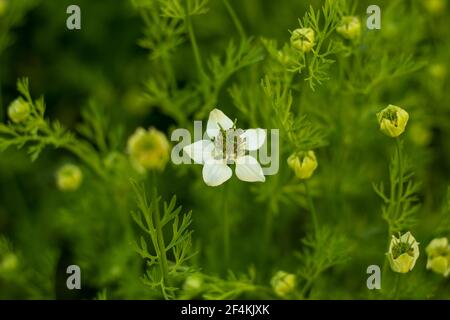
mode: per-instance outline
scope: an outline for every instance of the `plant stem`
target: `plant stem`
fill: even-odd
[[[311,212],[313,224],[315,234],[316,238],[318,234],[318,222],[317,215],[314,204],[313,200],[309,191],[309,189],[307,181],[306,180],[304,181],[305,191],[306,195],[308,200],[309,206]]]
[[[246,34],[242,25],[234,10],[230,4],[228,0],[223,0],[224,4],[234,23],[242,39],[246,38]]]
[[[154,225],[157,235],[157,244],[155,244],[155,248],[157,249],[160,260],[160,265],[164,284],[166,284],[169,276],[169,272],[164,239],[163,232],[160,219],[160,209],[159,204],[157,200],[157,178],[156,174],[153,170],[151,173],[153,194],[152,197],[152,205],[154,206],[153,211],[153,219]]]
[[[401,206],[401,200],[403,193],[403,170],[402,163],[401,144],[400,139],[396,137],[396,146],[398,165],[399,174],[398,179],[398,192],[395,196],[395,180],[391,179],[390,184],[391,182],[391,201],[395,200],[395,211],[394,213],[395,217],[399,217]],[[389,262],[386,256],[382,271],[382,281],[386,278],[386,273],[389,267]],[[388,246],[387,251],[389,251],[389,244],[391,240],[394,230],[393,225],[391,225],[391,220],[388,221],[389,226],[388,235]],[[397,278],[395,278],[395,282],[394,286],[396,291],[397,282]]]
[[[3,93],[2,89],[3,71],[5,68],[3,67],[3,63],[0,63],[0,71],[0,122],[3,122],[3,114],[4,116],[3,107]],[[4,58],[1,51],[0,52],[0,61],[3,61],[3,57]]]
[[[155,228],[157,232],[157,233],[159,252],[161,260],[161,270],[163,274],[164,282],[166,282],[168,278],[168,265],[163,235],[160,219],[160,217],[159,206],[157,205],[155,210],[154,211],[154,218]]]
[[[270,205],[269,205],[266,211],[266,219],[264,243],[264,250],[267,249],[267,248],[270,243],[272,235],[273,225],[273,217],[274,213],[273,213]]]
[[[170,63],[170,57],[166,54],[164,54],[161,59],[167,76],[169,80],[169,82],[172,87],[172,89],[175,89],[176,87],[176,80],[174,75],[174,71]]]
[[[402,160],[402,156],[400,139],[396,137],[396,143],[398,159],[399,179],[398,191],[396,209],[395,215],[398,217],[400,213],[401,208],[401,204],[403,193],[403,175]]]
[[[383,285],[387,282],[385,281],[386,277],[387,271],[389,267],[389,262],[387,257],[385,254],[384,261],[384,262],[381,274],[381,290],[384,290],[385,286]]]
[[[398,288],[399,286],[400,274],[396,273],[394,279],[394,284],[393,291],[392,295],[393,299],[397,299]]]
[[[223,200],[223,227],[224,225],[223,234],[224,253],[225,257],[225,272],[228,267],[229,267],[230,257],[230,222],[229,218],[228,201],[228,188],[227,184],[224,185]]]
[[[309,278],[303,288],[300,294],[301,298],[303,299],[307,299],[307,294],[311,287],[313,283],[314,279],[310,278]]]
[[[200,53],[197,43],[194,31],[192,25],[190,14],[190,0],[187,0],[186,3],[186,27],[187,27],[190,40],[194,55],[194,56],[199,74],[200,77],[204,77],[206,75],[204,70]]]

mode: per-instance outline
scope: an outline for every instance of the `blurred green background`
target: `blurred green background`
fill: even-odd
[[[203,107],[210,101],[197,97],[198,76],[191,44],[186,29],[181,34],[182,42],[170,52],[169,63],[176,76],[175,84],[181,94],[168,97],[167,105],[173,105],[173,113],[167,111],[168,107],[147,92],[150,79],[158,81],[167,77],[163,64],[141,45],[153,24],[145,25],[147,5],[155,1],[99,0],[0,0],[6,7],[0,18],[0,122],[8,123],[7,106],[17,97],[16,80],[22,77],[29,78],[32,97],[45,96],[47,118],[58,121],[74,133],[83,120],[82,111],[94,104],[106,119],[106,131],[113,135],[106,151],[98,150],[101,160],[119,158],[105,181],[69,152],[51,147],[42,152],[37,160],[32,162],[24,149],[8,148],[0,156],[0,299],[40,299],[99,298],[140,299],[162,298],[159,293],[145,285],[140,279],[146,268],[142,259],[134,252],[132,243],[140,234],[129,214],[136,206],[128,178],[133,177],[150,184],[148,177],[141,177],[129,167],[126,149],[127,138],[139,127],[155,127],[170,136],[171,129],[208,118]],[[331,230],[331,239],[345,236],[346,241],[335,245],[345,262],[334,265],[313,277],[314,284],[301,298],[345,299],[360,298],[450,298],[448,279],[425,270],[426,261],[425,246],[435,237],[450,236],[450,225],[447,189],[450,184],[450,124],[449,70],[450,52],[450,5],[444,0],[444,9],[435,10],[423,1],[376,1],[382,10],[382,29],[368,32],[365,27],[366,9],[373,1],[354,1],[354,13],[362,18],[362,42],[355,46],[344,41],[347,50],[333,55],[334,62],[327,71],[329,79],[313,91],[301,76],[292,81],[294,115],[306,114],[323,130],[327,143],[317,148],[319,168],[310,184],[320,222]],[[231,215],[231,261],[224,267],[222,240],[222,189],[205,187],[198,167],[169,165],[159,177],[158,192],[167,201],[175,193],[184,211],[193,210],[193,246],[199,253],[193,258],[192,267],[217,278],[213,281],[225,292],[236,292],[231,298],[276,298],[270,291],[270,279],[278,269],[297,273],[300,280],[306,258],[297,254],[309,248],[300,241],[310,233],[310,217],[304,190],[285,163],[293,149],[290,145],[281,151],[280,174],[267,178],[265,185],[250,185],[233,178],[227,201]],[[371,293],[366,286],[366,267],[373,264],[382,266],[388,241],[387,227],[381,216],[382,201],[373,190],[372,183],[387,181],[390,155],[394,152],[394,143],[378,131],[375,113],[391,103],[404,106],[410,114],[408,129],[403,137],[405,150],[415,171],[414,179],[423,183],[417,200],[421,205],[416,217],[419,223],[412,230],[421,245],[421,256],[414,271],[404,277],[397,292]],[[290,30],[295,29],[309,7],[320,9],[325,1],[297,1],[229,0],[253,46],[258,46],[258,60],[228,77],[213,102],[244,126],[270,127],[271,114],[258,104],[262,95],[260,83],[265,74],[275,75],[273,57],[260,42],[262,38],[277,40],[279,45],[289,44]],[[229,41],[239,44],[240,36],[223,1],[210,0],[205,14],[192,16],[192,22],[203,59],[208,60],[214,54],[224,56]],[[75,192],[62,193],[55,184],[56,170],[66,162],[77,163],[83,170],[83,185]],[[66,289],[66,267],[71,264],[80,265],[82,272],[82,291]],[[72,4],[80,5],[83,29],[70,31],[66,27],[66,8]],[[238,107],[230,92],[234,85],[247,93],[246,101],[257,106],[247,113]],[[237,280],[228,277],[224,268],[246,276]],[[297,284],[301,292],[307,282],[307,276]],[[328,252],[310,259],[327,259]],[[322,247],[310,250],[334,250],[334,244],[329,248]],[[247,280],[256,286],[242,289]],[[185,278],[175,284],[182,290]],[[403,65],[403,54],[411,59]],[[268,232],[268,243],[261,238]],[[183,93],[187,102],[179,102]]]

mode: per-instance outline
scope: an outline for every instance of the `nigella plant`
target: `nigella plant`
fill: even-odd
[[[322,1],[154,0],[115,1],[114,7],[103,1],[79,1],[80,29],[67,29],[64,1],[0,0],[0,299],[438,299],[450,299],[450,118],[450,37],[448,0],[380,1],[326,0]]]

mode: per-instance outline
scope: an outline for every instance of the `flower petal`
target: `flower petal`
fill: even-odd
[[[240,137],[246,140],[246,150],[252,151],[257,150],[264,144],[266,137],[266,131],[263,129],[257,128],[259,129],[249,129],[244,132]]]
[[[205,164],[202,171],[203,179],[208,186],[218,186],[228,180],[232,175],[232,170],[228,167],[224,161],[220,160],[220,161],[213,162],[209,161],[209,162]]]
[[[221,110],[217,109],[213,109],[210,113],[207,125],[207,133],[210,138],[215,138],[219,133],[221,128],[225,130],[227,130],[233,127],[233,121],[224,114]]]
[[[247,155],[242,157],[238,157],[236,160],[236,169],[235,171],[236,175],[240,180],[250,182],[265,182],[265,177],[262,168],[256,159],[251,156]]]
[[[183,150],[194,162],[198,164],[202,164],[206,161],[211,157],[210,155],[212,150],[214,146],[212,142],[209,140],[199,140],[199,141],[184,147]]]

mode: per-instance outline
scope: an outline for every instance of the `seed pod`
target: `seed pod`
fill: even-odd
[[[309,28],[298,28],[293,31],[290,40],[292,47],[303,53],[309,52],[313,47],[314,45],[315,37],[315,33],[313,29]]]

